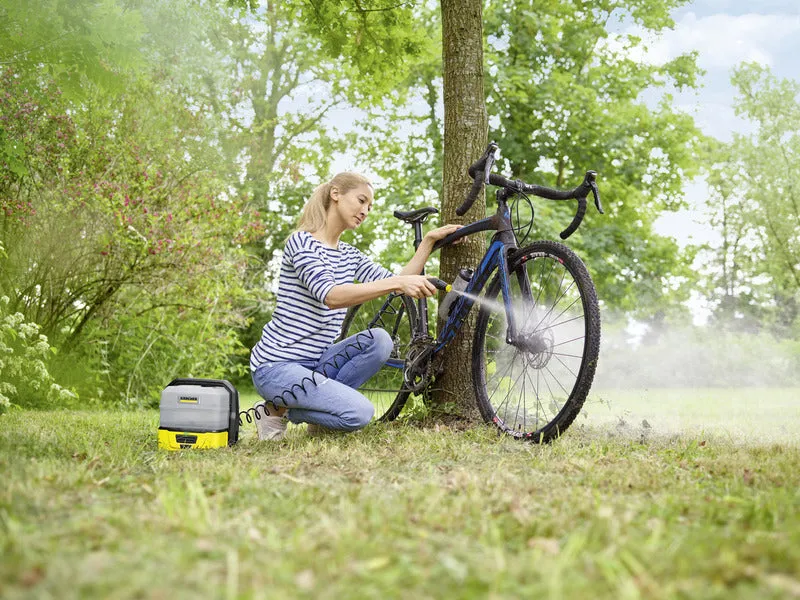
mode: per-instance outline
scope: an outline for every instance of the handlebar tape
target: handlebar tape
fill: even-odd
[[[456,214],[461,217],[469,210],[480,192],[485,179],[485,174],[486,164],[490,154],[497,147],[493,143],[488,146],[487,150],[481,158],[475,162],[468,168],[468,172],[473,181],[471,189],[462,205],[456,209]],[[494,175],[489,176],[494,178]]]
[[[485,165],[488,157],[485,153],[481,158],[474,163],[468,168],[468,172],[471,178],[476,179],[476,174],[485,170]],[[480,178],[481,180],[484,178]]]
[[[560,234],[561,239],[565,240],[577,230],[585,216],[587,204],[585,196],[578,198],[578,209],[575,216],[569,226],[563,231]]]
[[[479,172],[480,177],[475,177],[470,191],[463,204],[456,209],[456,213],[458,216],[462,216],[470,209],[480,192],[483,185],[483,179],[482,172]]]

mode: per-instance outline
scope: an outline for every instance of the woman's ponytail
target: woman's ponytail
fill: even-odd
[[[325,227],[327,219],[327,211],[330,204],[330,191],[333,186],[332,181],[317,186],[304,207],[296,229],[296,231],[305,231],[313,233]]]

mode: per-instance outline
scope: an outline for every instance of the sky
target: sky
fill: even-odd
[[[800,62],[796,59],[800,54],[800,0],[697,0],[673,13],[676,27],[653,41],[650,54],[642,59],[663,62],[684,52],[695,50],[699,52],[698,63],[705,71],[702,81],[703,87],[698,91],[676,96],[677,105],[695,116],[696,122],[703,132],[724,141],[730,141],[734,132],[749,133],[750,126],[735,115],[733,105],[735,90],[730,82],[731,69],[744,61],[755,61],[770,67],[775,75],[783,78],[800,79]],[[675,237],[681,243],[713,242],[715,237],[703,220],[703,206],[708,191],[703,181],[697,181],[686,186],[686,197],[691,209],[663,216],[657,223],[657,232]]]

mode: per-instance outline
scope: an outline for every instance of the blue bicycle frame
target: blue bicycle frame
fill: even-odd
[[[437,337],[433,351],[434,355],[442,350],[455,336],[474,303],[474,299],[484,288],[495,269],[499,269],[500,284],[506,313],[508,327],[506,337],[507,343],[513,343],[516,339],[516,320],[511,305],[508,264],[508,254],[518,249],[516,237],[514,233],[507,201],[512,193],[505,189],[497,189],[498,208],[494,216],[469,224],[433,245],[435,250],[466,236],[483,231],[496,231],[482,260],[465,290],[466,295],[462,295],[455,301],[445,324]],[[524,298],[530,298],[530,287],[526,272],[520,272],[518,276]],[[427,318],[422,327],[427,327]]]

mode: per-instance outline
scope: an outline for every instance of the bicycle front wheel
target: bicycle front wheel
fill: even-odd
[[[392,294],[387,298],[380,298],[352,307],[348,311],[342,326],[341,339],[371,328],[382,328],[389,333],[394,343],[394,348],[390,357],[380,370],[359,388],[360,392],[366,396],[375,407],[375,420],[390,421],[396,419],[404,407],[411,392],[404,385],[403,373],[406,359],[413,335],[412,325],[416,317],[416,310],[412,300],[403,295]]]
[[[473,379],[478,405],[484,420],[494,423],[501,431],[520,439],[543,443],[560,436],[571,424],[583,406],[593,380],[599,353],[600,335],[599,306],[593,282],[584,264],[572,250],[557,242],[539,241],[522,248],[509,257],[510,295],[517,331],[516,340],[507,343],[507,319],[502,300],[500,275],[496,275],[488,287],[480,306],[473,346]]]

